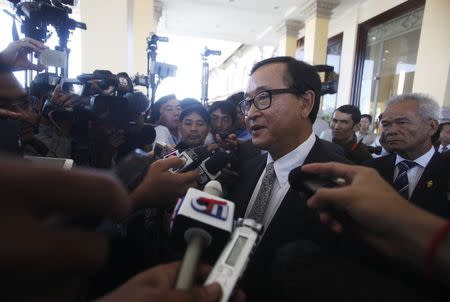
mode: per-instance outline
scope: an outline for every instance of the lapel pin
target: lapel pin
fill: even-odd
[[[433,181],[431,180],[430,179],[427,183],[427,188],[431,188],[433,185]]]

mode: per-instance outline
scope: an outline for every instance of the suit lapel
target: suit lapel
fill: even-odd
[[[267,155],[263,155],[265,156],[260,156],[246,165],[244,170],[240,171],[241,175],[239,179],[241,182],[238,186],[239,189],[232,196],[232,201],[236,202],[235,217],[244,217],[247,207],[252,195],[256,185],[266,164],[267,160]]]
[[[440,174],[440,169],[444,168],[440,166],[439,155],[436,151],[428,164],[425,168],[411,196],[411,201],[418,200],[418,197],[422,194],[427,195],[427,192],[430,192],[435,189],[440,179],[436,179]]]

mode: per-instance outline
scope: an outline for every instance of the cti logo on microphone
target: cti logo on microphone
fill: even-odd
[[[210,198],[203,197],[193,198],[191,204],[194,210],[202,213],[222,220],[226,220],[228,216],[228,207],[227,202]]]

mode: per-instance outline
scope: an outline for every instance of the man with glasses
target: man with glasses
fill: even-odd
[[[289,171],[306,163],[335,161],[348,162],[342,157],[338,156],[332,148],[313,134],[312,129],[319,108],[321,81],[314,67],[290,57],[276,57],[261,61],[253,67],[245,94],[240,106],[246,118],[247,127],[251,133],[253,145],[268,152],[246,162],[241,169],[239,179],[231,190],[230,199],[236,203],[236,217],[252,218],[265,226],[263,236],[246,272],[244,286],[250,301],[267,300],[267,292],[262,288],[270,288],[271,279],[268,270],[276,249],[291,241],[298,240],[312,240],[321,247],[333,246],[336,237],[322,225],[317,212],[307,207],[305,195],[300,195],[291,189],[288,180]],[[268,287],[263,286],[267,281]]]

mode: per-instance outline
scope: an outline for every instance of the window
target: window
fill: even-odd
[[[340,73],[340,64],[342,47],[343,35],[342,33],[333,37],[328,40],[326,64],[334,67],[334,72],[338,74]],[[321,108],[324,116],[331,116],[336,108],[337,104],[337,93],[335,94],[328,94],[323,96],[322,102],[322,106]]]
[[[352,93],[352,103],[360,107],[361,113],[368,113],[375,117],[384,111],[386,101],[394,95],[411,92],[414,78],[423,14],[424,0],[410,0],[378,16],[359,25],[358,34],[357,49],[353,88]]]

